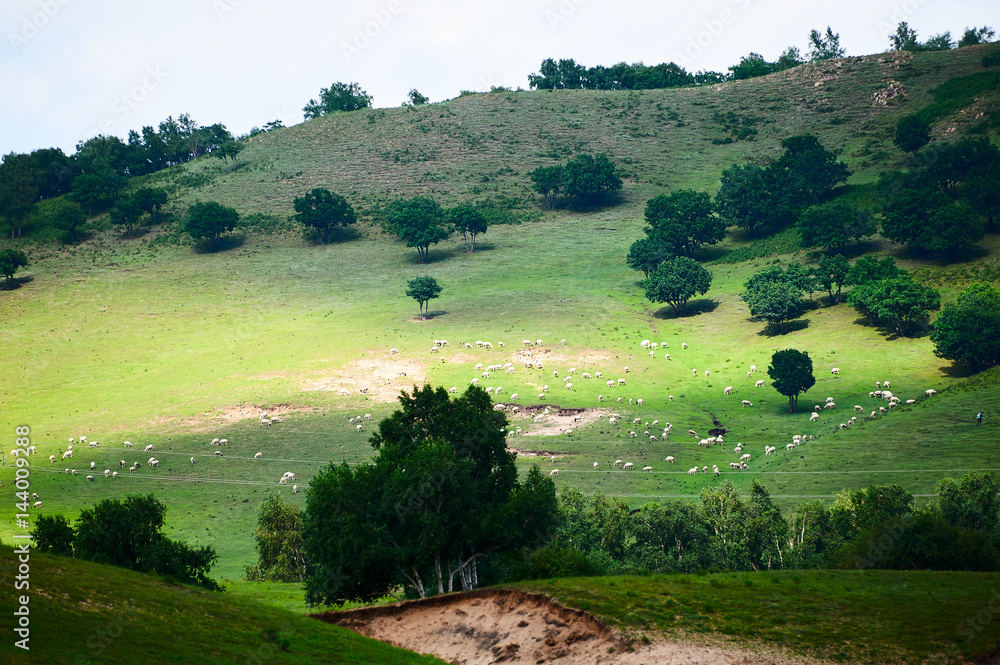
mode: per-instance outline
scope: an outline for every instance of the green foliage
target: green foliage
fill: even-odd
[[[112,224],[117,227],[121,227],[126,235],[131,235],[133,230],[139,223],[143,215],[143,211],[135,200],[131,197],[123,197],[116,202],[109,212],[109,217]]]
[[[889,36],[890,44],[892,49],[897,51],[908,50],[914,50],[917,45],[917,33],[905,21],[898,23],[895,34]]]
[[[817,284],[828,291],[831,304],[838,304],[840,301],[841,289],[847,282],[847,277],[851,267],[848,260],[840,253],[833,255],[825,255],[820,258],[815,274]],[[836,285],[836,294],[832,291]]]
[[[634,540],[628,547],[628,562],[633,569],[654,572],[692,572],[717,568],[717,547],[714,534],[703,512],[696,503],[675,499],[658,503],[646,503],[630,518],[631,534]]]
[[[295,218],[305,226],[314,230],[323,244],[330,242],[332,235],[337,227],[345,227],[356,222],[357,217],[353,208],[345,198],[325,188],[315,188],[301,197],[296,197],[292,203],[296,212]]]
[[[21,249],[8,248],[0,249],[0,274],[6,277],[8,284],[12,282],[14,275],[19,268],[27,267],[28,261],[26,254]]]
[[[278,495],[268,490],[257,511],[258,527],[254,533],[255,545],[258,555],[258,562],[254,567],[246,566],[243,578],[248,581],[265,581],[300,582],[304,581],[306,572],[306,563],[303,551],[303,520],[301,511],[297,506],[284,502]]]
[[[750,244],[731,251],[716,259],[716,263],[725,264],[732,264],[784,254],[789,254],[798,251],[801,247],[798,231],[795,227],[789,227],[770,236],[756,239]]]
[[[995,89],[1000,82],[1000,72],[992,71],[978,72],[964,76],[950,78],[934,90],[934,102],[919,110],[917,114],[928,123],[932,123],[970,105],[975,99]]]
[[[36,551],[50,553],[65,556],[73,556],[73,543],[75,539],[75,533],[70,523],[66,517],[60,514],[48,515],[43,514],[38,517],[31,531],[31,537],[33,541],[33,547]]]
[[[884,257],[878,260],[874,255],[866,254],[859,258],[849,270],[845,279],[845,284],[857,286],[880,280],[891,279],[907,275],[906,271],[896,266],[894,259],[890,257]]]
[[[213,201],[193,203],[189,208],[186,215],[184,229],[193,239],[206,239],[213,245],[222,234],[233,230],[239,218],[237,211]]]
[[[543,195],[545,202],[545,206],[549,209],[554,208],[556,197],[566,184],[566,176],[565,167],[560,165],[545,167],[538,167],[531,172],[529,176],[532,181],[534,190]]]
[[[710,289],[712,274],[696,260],[686,257],[677,257],[663,262],[648,276],[644,283],[646,298],[653,302],[667,302],[677,315],[683,315],[688,300],[696,295],[703,295]]]
[[[790,412],[796,413],[798,396],[807,391],[815,384],[815,378],[813,374],[813,363],[807,352],[799,351],[795,349],[783,349],[775,352],[771,358],[771,363],[767,371],[773,386],[779,393],[788,397]]]
[[[899,335],[905,336],[914,330],[917,325],[925,321],[931,312],[940,309],[940,293],[931,287],[916,283],[910,276],[868,282],[854,288],[847,296],[847,303],[858,308],[867,315],[887,324]]]
[[[478,587],[477,558],[518,547],[552,527],[555,485],[534,468],[523,485],[518,483],[513,454],[505,451],[506,416],[494,409],[489,394],[473,385],[453,401],[444,389],[427,386],[399,395],[402,408],[381,422],[370,443],[379,454],[373,464],[329,466],[311,480],[306,513],[306,548],[312,571],[306,585],[310,602],[337,602],[346,598],[364,599],[381,595],[402,583],[423,597],[428,592],[423,579],[435,580],[438,594],[451,589],[457,574],[463,589]]]
[[[83,229],[86,223],[86,215],[80,206],[63,196],[51,202],[49,209],[49,222],[52,227],[62,231],[66,239],[70,242],[75,243],[78,235]]]
[[[412,106],[416,106],[428,103],[430,101],[429,98],[422,94],[415,88],[409,91],[408,96],[408,103]]]
[[[699,72],[697,76],[687,72],[681,67],[673,63],[664,63],[648,66],[638,63],[629,64],[623,62],[610,67],[600,65],[588,68],[577,63],[572,59],[562,59],[557,62],[551,58],[543,60],[538,74],[533,73],[528,76],[529,88],[543,90],[578,89],[605,90],[640,90],[669,88],[693,85],[701,83],[717,83],[725,78],[716,72]]]
[[[163,205],[167,203],[168,197],[167,192],[161,188],[157,188],[143,187],[132,193],[131,198],[143,213],[148,214],[152,223],[156,223]]]
[[[990,536],[995,544],[1000,534],[1000,483],[993,472],[980,473],[970,472],[963,476],[957,481],[952,478],[944,478],[937,487],[938,507],[943,518],[950,524],[960,528],[981,531]]]
[[[318,118],[332,113],[353,111],[372,107],[372,98],[355,82],[348,84],[341,82],[335,82],[328,88],[321,88],[319,102],[311,98],[303,109],[305,120]]]
[[[446,214],[448,224],[462,234],[467,252],[474,252],[476,239],[477,236],[486,232],[489,224],[487,218],[476,206],[469,204],[461,204],[448,210]]]
[[[894,241],[910,245],[925,251],[937,254],[947,254],[957,252],[982,239],[984,232],[984,226],[981,220],[966,203],[953,201],[946,193],[939,190],[921,190],[911,189],[900,193],[887,208],[881,226],[882,235]]]
[[[427,276],[421,276],[407,282],[407,286],[406,295],[417,300],[419,305],[421,318],[424,318],[426,309],[430,299],[438,298],[442,288],[438,284],[434,278]]]
[[[936,356],[955,361],[967,363],[976,371],[1000,364],[1000,292],[986,284],[973,284],[962,292],[955,301],[946,304],[937,318],[930,336]]]
[[[28,154],[12,153],[4,155],[0,168],[0,215],[10,221],[12,230],[11,237],[20,236],[22,223],[34,212],[39,191],[44,181],[44,172],[39,169],[35,160]]]
[[[863,237],[874,235],[876,228],[869,214],[842,201],[832,201],[805,209],[799,219],[798,228],[803,246],[810,247],[818,246],[827,249],[838,249]]]
[[[799,315],[805,310],[805,303],[803,299],[803,292],[807,291],[811,293],[815,288],[815,281],[808,269],[798,263],[790,263],[785,270],[776,265],[770,265],[758,271],[747,280],[744,285],[745,291],[739,296],[748,305],[751,315],[765,320],[779,332],[783,332],[784,322]]]
[[[631,269],[643,272],[646,278],[662,263],[674,257],[673,250],[657,237],[646,236],[635,241],[630,247],[626,262]]]
[[[892,142],[901,150],[914,155],[930,141],[930,124],[926,119],[916,114],[911,114],[902,117],[897,121],[895,135]]]
[[[768,179],[765,170],[759,166],[749,162],[741,165],[737,163],[722,172],[721,185],[715,197],[715,203],[719,214],[726,223],[744,229],[749,237],[757,236],[758,230],[772,218],[772,198],[768,190]]]
[[[538,549],[525,551],[521,550],[517,552],[518,557],[514,562],[509,581],[544,579],[601,575],[605,572],[602,567],[579,550],[558,544],[549,544]]]
[[[161,532],[165,524],[166,507],[151,495],[129,495],[124,500],[106,499],[99,502],[92,508],[82,510],[76,522],[75,553],[77,557],[98,563],[103,563],[140,571],[168,575],[182,582],[196,584],[211,589],[220,588],[207,574],[217,557],[212,547],[191,548],[185,544],[167,539]]]
[[[647,201],[645,216],[647,224],[645,231],[650,238],[674,254],[690,257],[699,246],[719,243],[725,236],[725,223],[717,216],[710,195],[690,189],[676,191],[669,196],[661,195]]]
[[[974,27],[966,27],[963,34],[957,44],[958,48],[984,43],[991,41],[995,35],[995,31],[987,25],[980,28]]]
[[[389,206],[386,218],[386,228],[405,242],[407,247],[416,247],[420,263],[427,263],[429,256],[429,246],[447,238],[451,231],[447,228],[444,211],[435,200],[425,197],[414,197],[410,199],[393,201]]]
[[[775,211],[772,213],[779,222],[795,219],[799,210],[826,201],[832,194],[837,185],[846,181],[850,173],[845,164],[837,160],[836,155],[822,146],[816,137],[810,134],[804,134],[783,139],[781,144],[785,152],[767,168]]]
[[[602,153],[595,156],[588,154],[580,154],[570,159],[565,166],[565,181],[564,190],[566,194],[582,201],[594,201],[622,188],[622,181],[618,174],[616,166],[606,153]]]
[[[815,29],[810,32],[809,37],[810,50],[809,57],[811,62],[844,57],[847,50],[840,46],[839,33],[833,33],[831,28],[828,26],[824,35]]]

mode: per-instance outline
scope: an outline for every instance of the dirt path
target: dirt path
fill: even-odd
[[[511,590],[479,590],[384,606],[311,615],[316,618],[348,628],[366,636],[417,652],[432,654],[448,662],[464,665],[562,663],[613,664],[670,663],[676,665],[732,665],[743,664],[804,665],[819,662],[780,654],[679,642],[654,642],[648,645],[630,645],[612,630],[587,613],[562,606],[543,595]]]

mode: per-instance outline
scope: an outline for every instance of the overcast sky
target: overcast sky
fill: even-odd
[[[642,0],[497,0],[490,2],[447,0],[367,0],[348,2],[305,0],[2,0],[0,7],[0,154],[57,146],[71,154],[77,141],[103,133],[126,137],[128,132],[186,112],[203,126],[222,121],[235,135],[278,118],[286,125],[301,123],[303,105],[335,81],[358,82],[374,99],[375,107],[399,106],[413,87],[437,102],[457,96],[460,90],[486,90],[492,85],[527,87],[527,74],[537,71],[543,58],[572,58],[586,66],[621,62],[676,62],[689,70],[724,70],[752,50],[773,61],[790,44],[806,52],[808,31],[832,26],[850,56],[887,51],[888,35],[904,19],[924,38],[948,30],[957,38],[968,25],[1000,27],[997,0],[705,0],[673,2]]]

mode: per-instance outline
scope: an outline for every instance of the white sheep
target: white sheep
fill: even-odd
[[[602,372],[598,371],[599,372],[595,372],[594,376],[598,379],[601,379],[603,376]]]
[[[222,457],[223,455],[222,451],[215,451],[214,454],[217,457]]]
[[[830,401],[831,402],[827,402],[824,406],[824,408],[828,410],[832,410],[836,408],[836,404],[834,402]]]
[[[103,471],[105,477],[110,477],[111,473],[111,470],[109,469],[105,469],[104,472]]]
[[[646,466],[642,468],[642,471],[649,472],[651,472],[653,468],[654,467],[648,466]]]
[[[759,380],[755,382],[755,388],[759,388],[764,387],[765,381],[763,380]]]
[[[734,387],[732,386],[727,386],[724,390],[724,395],[730,395],[734,392]]]
[[[631,367],[625,366],[624,369],[625,373],[629,373],[631,371],[630,368]]]
[[[753,406],[751,401],[747,400],[742,400],[742,406],[745,407],[751,407]]]
[[[456,394],[458,392],[458,388],[455,386],[454,386],[450,388],[448,392],[452,394]]]
[[[87,481],[94,481],[94,477],[91,475],[87,475],[86,478]]]
[[[665,462],[672,463],[674,463],[675,459],[673,456],[668,456],[665,458]]]
[[[622,460],[620,459],[616,460],[615,461],[613,464],[614,467],[621,467],[622,465]]]
[[[757,370],[757,369],[756,365],[752,365],[754,364],[750,365],[750,371],[752,372],[756,372]]]
[[[356,432],[361,432],[363,431],[363,427],[361,424],[357,424],[359,425],[356,425]]]
[[[519,393],[513,393],[512,395],[511,393],[510,400],[512,401],[516,401],[519,397]]]
[[[634,468],[634,463],[630,462],[628,462],[623,465],[623,470],[633,470]]]
[[[558,476],[559,474],[559,470],[557,469],[552,469],[550,472],[550,476]]]
[[[292,492],[294,493],[298,493],[298,490],[297,485],[293,485]]]
[[[686,342],[682,342],[682,348],[687,350],[688,346]]]
[[[624,378],[621,378],[617,379],[617,385],[620,386],[624,386],[626,385],[626,381]]]
[[[925,391],[926,396],[929,397],[933,396],[933,395],[937,394],[937,391],[933,389],[929,389]]]
[[[49,458],[49,462],[52,463],[56,460],[55,455],[50,455]]]
[[[543,400],[545,399],[545,394],[546,393],[542,392],[538,394],[538,399]]]
[[[90,463],[90,469],[93,470],[96,468],[96,462],[92,461]]]
[[[854,405],[853,410],[856,412],[863,412],[864,408],[860,405]]]
[[[193,457],[190,457],[190,463],[193,465],[195,462],[195,457],[191,456]]]
[[[696,466],[688,470],[688,474],[691,475],[697,475],[698,471],[698,467]]]
[[[398,348],[391,348],[390,350],[390,354],[393,355],[400,353]]]
[[[598,462],[594,462],[593,465],[593,467],[596,471],[599,467],[599,463]]]
[[[838,367],[834,367],[832,368],[831,369],[831,374],[838,375],[840,374],[840,368]]]

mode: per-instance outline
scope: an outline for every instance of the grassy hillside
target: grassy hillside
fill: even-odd
[[[15,647],[9,637],[0,643],[0,661],[9,665],[72,663],[142,664],[207,662],[232,665],[254,662],[301,664],[319,663],[441,663],[436,658],[414,654],[304,616],[226,593],[209,592],[126,570],[33,552],[30,557],[30,590],[19,592],[29,594],[30,653]],[[13,590],[16,557],[11,548],[0,546],[0,581],[6,590]],[[0,611],[9,618],[17,608],[12,591],[0,595]]]
[[[0,430],[12,434],[14,425],[29,425],[39,454],[32,459],[32,488],[44,502],[39,511],[75,514],[104,497],[151,491],[167,505],[168,533],[194,544],[213,544],[222,556],[214,574],[234,580],[253,559],[254,512],[267,486],[302,506],[305,494],[276,484],[282,473],[293,470],[301,487],[326,463],[368,459],[371,422],[358,434],[347,418],[370,412],[376,421],[392,412],[394,395],[419,383],[462,387],[480,373],[473,365],[514,362],[521,338],[544,339],[545,371],[523,369],[485,381],[531,405],[547,384],[546,405],[617,409],[625,421],[612,429],[605,419],[563,436],[521,436],[513,446],[557,455],[558,481],[621,496],[633,506],[664,496],[695,496],[707,485],[731,478],[742,489],[759,476],[786,506],[812,496],[829,499],[840,488],[896,481],[919,495],[931,494],[940,478],[973,469],[1000,468],[994,435],[1000,399],[993,373],[966,390],[945,391],[965,378],[949,363],[934,357],[928,337],[892,339],[860,322],[853,308],[816,304],[792,332],[769,338],[737,297],[746,278],[768,261],[811,258],[801,253],[735,263],[712,262],[713,287],[683,319],[650,305],[623,257],[642,229],[642,206],[649,195],[680,186],[713,188],[722,168],[743,157],[777,154],[781,137],[813,130],[855,168],[859,187],[904,158],[889,145],[894,119],[930,101],[932,88],[951,77],[972,73],[993,45],[944,53],[879,55],[808,66],[770,77],[709,88],[628,93],[548,92],[477,95],[419,108],[361,112],[321,119],[255,138],[234,172],[209,159],[155,175],[153,181],[173,186],[175,213],[193,198],[217,199],[248,212],[287,216],[292,198],[318,183],[342,192],[367,211],[393,197],[424,192],[448,201],[503,195],[525,210],[537,211],[524,174],[536,165],[559,162],[575,150],[607,149],[633,173],[620,205],[582,213],[568,209],[532,216],[534,221],[491,228],[470,256],[452,239],[433,248],[429,265],[416,264],[416,252],[366,226],[358,240],[325,246],[310,246],[294,234],[252,235],[223,252],[199,255],[189,247],[101,235],[78,247],[35,250],[27,282],[0,295],[0,342],[15,352],[0,356]],[[806,349],[816,362],[817,385],[803,398],[806,409],[832,395],[841,407],[811,424],[770,387],[757,390],[745,375],[751,363],[764,370],[774,349]],[[927,262],[879,239],[862,248],[884,252],[941,284],[946,300],[996,258],[997,235],[988,236],[972,256],[947,267]],[[880,405],[866,395],[887,378],[901,398],[918,398],[931,386],[941,394],[845,432],[837,429],[859,404],[866,414]],[[407,278],[429,273],[445,287],[428,321],[414,320],[416,303],[403,295]],[[728,110],[762,117],[756,142],[711,143],[725,134],[711,114]],[[754,455],[749,472],[691,477],[685,471],[695,464],[728,468],[736,441]],[[675,433],[665,442],[627,436],[633,418],[673,422]],[[559,387],[569,368],[629,379],[627,388],[609,390],[598,380],[576,380],[572,391]],[[726,428],[726,447],[700,448],[684,431]],[[907,101],[873,106],[872,93],[902,81]],[[103,443],[98,449],[76,447],[75,458],[48,463],[80,434]],[[620,458],[654,466],[653,474],[624,473],[607,465]],[[139,473],[106,480],[100,471],[117,468],[120,460],[143,463]],[[668,342],[671,359],[649,356],[638,344],[644,338]],[[261,408],[280,411],[285,422],[265,430],[255,420]],[[817,441],[787,453],[783,447],[795,433],[817,436]],[[508,343],[489,352],[458,346],[479,339]],[[12,508],[0,512],[0,538],[14,532]],[[231,441],[219,459],[207,442],[217,436]],[[710,258],[747,244],[732,236]],[[427,353],[433,339],[450,340],[440,357]],[[962,110],[936,128],[964,127]],[[988,414],[982,429],[972,426],[972,415],[982,408]],[[997,108],[994,92],[972,110]],[[8,459],[0,478],[8,488],[14,474]],[[150,454],[162,460],[156,471],[144,466]],[[778,445],[779,455],[763,457],[764,445]],[[84,481],[94,461],[96,481]]]
[[[702,575],[666,575],[560,579],[517,584],[516,588],[549,594],[559,602],[591,612],[619,629],[700,640],[704,633],[717,633],[737,641],[749,639],[841,662],[883,662],[920,663],[977,662],[994,654],[1000,631],[989,605],[995,603],[997,574],[975,573],[869,571],[783,571]]]

